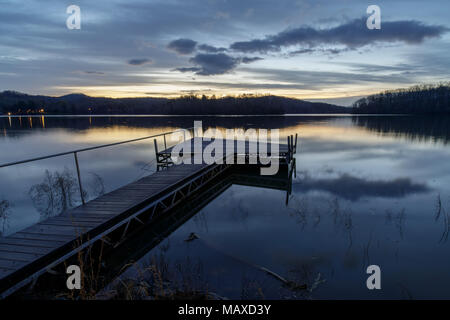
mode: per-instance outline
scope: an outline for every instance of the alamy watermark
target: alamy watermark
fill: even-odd
[[[75,290],[73,289],[80,290],[81,288],[81,270],[79,266],[77,265],[71,265],[67,267],[66,272],[69,275],[66,281],[66,285],[69,290]]]
[[[81,10],[79,6],[72,4],[66,8],[66,13],[70,15],[66,21],[66,25],[69,30],[77,30],[81,29]],[[381,8],[377,5],[369,5],[366,10],[366,13],[370,15],[366,21],[366,25],[369,30],[377,29],[377,30],[381,29]]]
[[[366,25],[369,30],[380,29],[381,29],[381,10],[379,6],[377,5],[369,5],[367,8],[366,13],[370,15],[367,19],[366,21]]]
[[[66,19],[66,25],[69,30],[72,30],[77,29],[77,30],[81,29],[81,10],[79,6],[75,5],[71,5],[67,7],[66,12],[66,13],[71,15]]]
[[[81,290],[81,268],[77,265],[71,265],[67,267],[66,272],[69,275],[66,281],[66,285],[69,290]],[[377,265],[371,265],[366,268],[366,273],[370,275],[366,281],[366,285],[369,290],[375,290],[373,289],[381,290],[381,268]]]
[[[370,275],[366,281],[366,285],[369,290],[371,290],[375,289],[380,290],[381,288],[381,270],[379,266],[377,265],[369,265],[366,270],[366,273]]]

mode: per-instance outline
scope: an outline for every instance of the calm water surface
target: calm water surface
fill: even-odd
[[[174,277],[195,274],[195,282],[222,296],[230,298],[382,298],[391,299],[450,298],[450,241],[447,237],[450,206],[450,119],[398,116],[336,117],[291,116],[287,117],[204,117],[203,127],[234,128],[279,128],[282,137],[299,132],[300,137],[297,155],[297,176],[293,182],[293,191],[287,206],[284,191],[232,185],[138,262],[144,268],[153,258],[161,259],[174,269]],[[0,163],[145,136],[194,125],[192,117],[2,117],[0,121]],[[44,198],[36,196],[48,180],[59,176],[74,177],[75,169],[73,155],[0,169],[0,201],[7,200],[7,219],[0,220],[0,231],[6,235],[26,227],[60,208],[49,208]],[[143,141],[79,154],[83,183],[90,199],[155,171],[153,141]],[[316,287],[310,292],[294,292],[282,287],[280,282],[258,269],[255,265],[264,267],[288,279]],[[382,290],[369,291],[366,287],[366,267],[371,264],[379,265],[382,273]],[[80,201],[75,186],[73,195],[67,205],[77,205]],[[194,231],[201,238],[190,242],[183,241]],[[127,270],[128,274],[134,273],[136,268]]]

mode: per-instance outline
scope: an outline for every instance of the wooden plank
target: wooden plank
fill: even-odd
[[[101,214],[107,216],[113,216],[117,215],[117,212],[113,212],[112,210],[102,210],[99,208],[92,208],[80,207],[82,208],[78,208],[71,213],[74,215],[89,215],[90,213],[95,214]]]
[[[91,221],[97,220],[106,221],[112,218],[112,215],[100,213],[88,213],[84,214],[77,214],[70,217],[66,217],[70,220],[78,221],[79,220],[84,220],[88,221],[93,220]]]
[[[26,253],[16,252],[4,251],[0,251],[0,260],[6,260],[17,261],[30,262],[39,258],[42,257],[42,254],[36,253]]]
[[[167,182],[160,181],[158,180],[154,180],[156,181],[146,182],[148,181],[136,183],[136,185],[149,188],[155,187],[153,188],[159,190],[161,185],[167,185]]]
[[[53,248],[47,248],[34,246],[18,245],[4,243],[0,243],[0,251],[5,252],[10,252],[31,253],[35,253],[44,254],[48,253],[53,250],[51,249]]]
[[[71,226],[75,228],[84,228],[91,229],[99,225],[104,221],[98,222],[100,221],[75,221],[65,220],[67,221],[61,220],[53,220],[51,221],[46,221],[41,223],[41,225],[50,226]]]
[[[91,203],[93,204],[86,205],[86,208],[90,208],[104,210],[108,210],[113,212],[118,211],[122,211],[127,208],[134,205],[134,203],[131,203],[119,205],[120,204],[115,205],[107,204],[109,205],[103,204]]]
[[[33,233],[52,235],[65,235],[75,237],[79,235],[80,229],[75,227],[76,226],[53,226],[51,227],[40,223],[35,225],[34,225],[22,231],[22,232]]]
[[[102,201],[109,201],[110,199],[113,200],[127,199],[127,201],[131,201],[133,199],[131,198],[121,198],[121,196],[124,192],[123,188],[118,190],[117,190],[109,194],[103,198],[102,197]]]
[[[57,247],[62,244],[66,242],[65,241],[43,240],[31,239],[19,238],[15,238],[11,236],[10,236],[3,238],[0,242],[1,244],[10,245],[25,246],[30,248],[34,247],[43,248],[48,248],[48,249]]]
[[[120,199],[114,199],[114,195],[119,194],[121,189],[118,189],[101,197],[87,203],[113,203],[113,204],[118,202],[120,203],[124,203],[129,202],[132,200],[124,198]]]
[[[25,266],[27,263],[28,262],[18,261],[4,260],[0,259],[0,268],[6,268],[16,270],[20,268]]]
[[[126,211],[131,208],[136,207],[134,206],[138,205],[150,197],[141,197],[143,198],[136,199],[135,202],[129,204],[125,206],[108,207],[104,207],[100,205],[94,205],[87,207],[77,211],[77,213],[81,212],[86,213],[84,212],[89,212],[102,214],[109,213],[115,215],[119,214]]]
[[[159,174],[156,174],[145,179],[150,181],[153,180],[160,178],[164,178],[167,176],[174,174],[185,174],[194,173],[200,169],[202,168],[196,168],[195,165],[192,165],[192,168],[189,170],[184,169],[182,170],[178,170],[176,165],[172,165],[174,166],[169,166],[167,169],[159,171]]]
[[[114,193],[114,195],[118,195],[121,196],[124,194],[130,194],[141,195],[157,193],[161,191],[160,188],[148,188],[148,189],[140,187],[129,186],[121,188],[119,192]]]
[[[52,219],[52,221],[71,222],[75,223],[82,222],[101,223],[109,219],[110,218],[103,216],[105,215],[101,215],[99,216],[82,216],[70,217],[68,216],[57,218]],[[44,223],[46,222],[45,220]]]
[[[147,181],[149,183],[157,181],[163,181],[174,180],[178,177],[183,177],[183,178],[187,176],[187,174],[179,173],[175,173],[169,174],[168,173],[163,175],[154,177],[152,179],[144,180]]]
[[[120,193],[122,193],[122,191],[133,191],[134,194],[152,194],[161,191],[161,188],[156,187],[152,187],[134,186],[127,186],[123,188],[122,188]]]
[[[131,202],[135,202],[144,197],[143,195],[129,194],[129,197],[128,195],[127,200]],[[105,197],[105,201],[114,200],[119,200],[124,198],[119,194],[117,193],[118,194],[110,195],[106,198]]]
[[[93,204],[98,205],[103,205],[112,206],[114,205],[119,206],[123,206],[127,205],[132,204],[136,201],[128,199],[121,199],[123,200],[117,199],[112,198],[110,199],[104,199],[93,202]]]
[[[85,205],[81,208],[102,208],[106,210],[116,211],[117,210],[121,211],[121,206],[116,204],[114,205],[105,205],[94,203],[89,203]]]
[[[73,240],[73,236],[63,235],[50,235],[22,232],[18,232],[13,235],[14,238],[19,239],[24,239],[37,240],[53,242],[58,242],[63,244],[69,242],[67,241]]]
[[[88,206],[90,207],[86,209],[89,209],[103,211],[108,210],[106,211],[115,212],[123,212],[130,208],[134,207],[138,202],[133,202],[135,203],[131,203],[125,206],[118,206],[112,207],[108,206],[96,205]]]
[[[158,171],[158,174],[157,174],[150,176],[145,177],[145,178],[149,178],[158,176],[162,176],[167,173],[176,172],[184,172],[188,173],[189,172],[193,172],[202,168],[203,166],[204,165],[195,164],[191,163],[193,164],[177,164],[171,165],[166,169]]]

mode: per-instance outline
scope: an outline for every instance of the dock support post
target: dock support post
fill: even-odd
[[[80,194],[83,206],[85,203],[84,195],[83,191],[80,174],[79,164],[77,154],[77,152],[74,152],[74,156],[77,172],[78,181]]]

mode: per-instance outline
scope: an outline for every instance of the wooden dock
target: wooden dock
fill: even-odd
[[[49,272],[82,250],[88,249],[96,243],[100,243],[111,248],[115,248],[125,241],[130,234],[155,221],[165,213],[183,202],[187,197],[191,196],[216,177],[222,175],[234,165],[225,163],[203,164],[189,164],[173,165],[170,156],[172,148],[167,148],[161,151],[156,149],[156,157],[158,161],[158,171],[149,176],[143,178],[61,214],[47,219],[9,236],[0,238],[0,298],[4,298],[24,286],[34,282],[42,275]],[[293,137],[289,137],[288,144],[279,144],[279,155],[287,166],[295,166],[293,155],[295,148]],[[252,156],[251,147],[247,141],[244,145],[244,156]],[[203,150],[209,142],[201,144]],[[194,143],[195,138],[184,143]],[[290,169],[288,176],[295,170]]]

